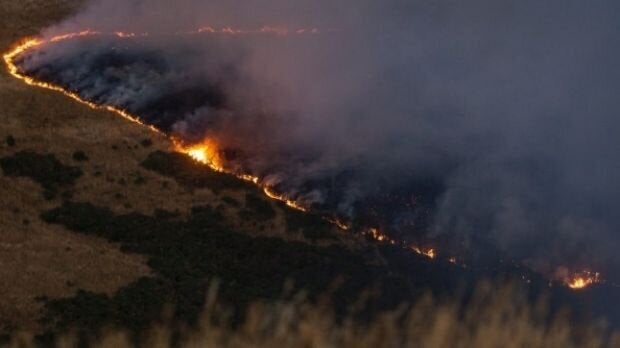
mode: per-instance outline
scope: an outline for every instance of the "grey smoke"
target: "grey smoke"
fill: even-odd
[[[138,103],[149,96],[150,79],[171,79],[171,84],[185,84],[189,75],[216,81],[236,107],[234,114],[219,115],[215,129],[208,127],[214,114],[227,111],[201,108],[176,123],[173,130],[183,133],[198,129],[251,153],[248,166],[276,181],[287,181],[291,191],[319,204],[327,198],[321,187],[301,188],[306,183],[326,177],[326,173],[353,170],[357,173],[336,205],[343,215],[355,215],[355,203],[380,183],[384,187],[398,190],[411,176],[436,177],[446,186],[435,205],[429,236],[453,236],[464,248],[476,246],[474,240],[482,235],[504,251],[550,273],[560,264],[601,267],[614,277],[620,276],[620,258],[615,250],[620,246],[620,97],[620,19],[620,2],[611,0],[578,1],[416,0],[223,1],[95,0],[74,18],[47,30],[46,35],[83,28],[169,34],[205,25],[256,28],[266,25],[322,29],[322,35],[299,37],[205,40],[196,39],[191,42],[195,54],[184,58],[175,39],[167,38],[149,44],[182,61],[183,72],[161,76],[152,71],[142,74],[132,71],[131,93],[119,93],[122,103]],[[234,74],[222,76],[228,66],[234,66]],[[403,209],[403,219],[412,212]],[[286,167],[287,173],[273,170]]]

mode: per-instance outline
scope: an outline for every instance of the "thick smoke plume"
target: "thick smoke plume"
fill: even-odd
[[[376,223],[403,238],[449,240],[464,251],[488,244],[545,272],[554,272],[558,265],[599,267],[611,277],[620,277],[620,262],[616,250],[620,245],[620,97],[619,1],[609,0],[582,1],[410,0],[367,1],[363,0],[149,1],[101,0],[92,2],[78,16],[48,30],[46,35],[89,28],[103,32],[126,31],[153,35],[122,41],[102,38],[52,45],[23,61],[23,68],[60,81],[90,98],[123,106],[162,128],[192,140],[211,137],[228,150],[229,160],[272,181],[300,200],[365,223]],[[204,26],[250,29],[265,27],[318,30],[310,35],[173,35]]]

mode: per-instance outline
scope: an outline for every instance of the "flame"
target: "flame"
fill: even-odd
[[[8,72],[14,77],[24,82],[28,85],[34,86],[62,93],[66,96],[76,101],[93,109],[110,111],[117,114],[130,121],[146,127],[159,134],[164,134],[153,126],[145,124],[139,120],[139,118],[130,114],[122,109],[107,105],[99,105],[83,99],[76,93],[70,91],[60,86],[49,83],[36,80],[21,73],[14,61],[16,57],[25,52],[34,48],[42,46],[49,42],[56,42],[89,35],[96,35],[97,32],[88,30],[77,33],[61,35],[53,37],[47,41],[45,40],[33,38],[26,39],[5,54],[3,56]]]
[[[416,253],[420,255],[425,256],[431,259],[434,259],[436,256],[436,252],[434,248],[430,248],[425,250],[419,247],[415,246],[411,246],[410,248]]]
[[[330,223],[336,226],[342,230],[344,231],[348,231],[351,227],[348,224],[337,218],[331,217],[325,217],[324,219]]]
[[[397,241],[391,238],[386,234],[380,231],[376,228],[371,228],[363,235],[366,235],[370,237],[374,240],[378,242],[394,245],[399,244]]]
[[[233,28],[229,26],[218,28],[210,26],[206,26],[187,32],[184,34],[222,34],[237,35],[260,34],[271,34],[281,36],[285,36],[291,34],[303,35],[304,34],[319,34],[321,31],[317,28],[302,28],[294,30],[285,27],[271,26],[264,26],[258,29],[245,29]],[[336,30],[330,30],[331,33]]]
[[[600,273],[596,272],[586,271],[582,271],[574,274],[564,279],[564,284],[570,288],[577,290],[586,288],[591,285],[601,282],[601,278]]]
[[[72,39],[77,37],[81,37],[99,35],[102,33],[88,29],[79,32],[69,33],[56,36],[52,37],[49,41],[50,42],[57,42]]]
[[[117,107],[106,105],[99,105],[81,98],[78,94],[57,85],[36,80],[21,73],[14,61],[16,57],[30,50],[43,45],[86,36],[103,35],[99,31],[85,30],[82,31],[55,36],[47,40],[35,38],[26,38],[2,56],[9,74],[29,85],[59,92],[76,101],[93,109],[110,111],[119,115],[129,121],[147,127],[155,133],[168,136],[173,143],[176,151],[186,154],[197,162],[204,164],[216,171],[233,175],[240,179],[253,183],[262,188],[266,196],[272,199],[280,201],[292,208],[307,213],[307,208],[285,195],[277,193],[273,188],[263,184],[257,176],[233,171],[226,168],[214,141],[207,139],[200,143],[187,146],[177,139],[161,131],[153,126],[145,124],[137,117]],[[271,27],[264,27],[258,30],[242,30],[229,27],[218,29],[211,27],[204,27],[185,34],[206,33],[239,34],[246,34],[267,33],[280,35],[297,34],[316,34],[321,32],[317,29],[300,29],[292,31],[285,28]],[[434,260],[437,255],[435,248],[423,249],[419,247],[398,242],[376,228],[371,228],[363,234],[378,242],[401,246]],[[602,282],[599,272],[581,271],[563,279],[563,283],[568,287],[576,290],[585,288],[593,284]],[[325,220],[346,231],[352,228],[337,218],[329,217],[324,217]],[[148,36],[148,33],[137,34],[118,31],[111,34],[120,38],[129,38],[139,36]],[[456,264],[456,258],[452,257],[447,261]]]
[[[120,38],[128,38],[141,37],[145,37],[149,35],[148,33],[139,33],[127,32],[117,31],[113,33],[115,34],[114,35]]]
[[[295,201],[285,196],[286,195],[278,194],[277,192],[273,191],[273,189],[267,186],[266,185],[263,189],[264,193],[269,197],[275,200],[281,201],[291,208],[304,212],[308,211],[309,210]]]
[[[175,144],[176,150],[186,154],[197,162],[207,165],[212,169],[219,172],[226,172],[223,165],[219,152],[215,143],[208,139],[203,140],[203,142],[187,147],[182,146],[178,141]]]
[[[201,143],[188,146],[183,146],[179,141],[175,141],[175,147],[178,152],[184,153],[196,161],[206,165],[216,171],[236,176],[238,178],[259,185],[263,190],[264,194],[270,198],[284,203],[288,206],[299,211],[307,212],[307,208],[290,198],[282,194],[277,193],[274,189],[266,185],[263,185],[258,177],[252,175],[239,173],[226,169],[224,162],[221,158],[215,142],[209,139],[205,139]]]

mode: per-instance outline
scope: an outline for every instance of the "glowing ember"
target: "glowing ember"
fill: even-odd
[[[62,41],[75,38],[77,37],[81,37],[99,35],[102,33],[96,31],[90,30],[85,30],[79,32],[71,33],[60,35],[53,37],[48,41],[53,42],[55,42]]]
[[[342,221],[337,218],[327,217],[325,217],[325,220],[336,226],[342,230],[345,231],[349,230],[351,228],[349,225]]]
[[[418,254],[424,256],[429,257],[427,258],[434,259],[436,256],[436,252],[434,248],[429,248],[431,249],[424,250],[416,246],[412,246],[411,249]]]
[[[291,199],[283,195],[277,193],[270,188],[268,187],[264,187],[264,193],[269,197],[275,200],[281,201],[291,208],[305,212],[307,212],[307,208],[306,208],[302,206],[298,203]]]
[[[569,288],[578,290],[579,289],[583,289],[593,284],[601,282],[600,273],[587,271],[583,271],[574,274],[564,279],[564,282]]]
[[[381,232],[376,228],[371,228],[366,232],[363,234],[370,237],[374,240],[383,243],[391,244],[392,245],[401,244],[396,241],[396,240],[392,239],[386,234],[382,232]]]
[[[306,34],[319,34],[321,31],[317,28],[304,28],[293,30],[285,27],[265,26],[259,29],[241,29],[229,27],[216,28],[209,26],[205,26],[192,31],[187,32],[187,34],[204,34],[202,33],[212,34],[245,35],[250,34],[272,34],[281,36],[285,36],[291,34],[295,34],[299,35]],[[329,30],[332,32],[335,30]]]

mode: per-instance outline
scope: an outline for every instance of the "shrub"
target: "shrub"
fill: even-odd
[[[14,137],[12,135],[8,135],[5,140],[7,145],[10,147],[12,147],[16,145],[16,141]]]
[[[189,157],[183,154],[159,151],[155,151],[148,156],[142,163],[142,167],[160,174],[161,175],[172,178],[181,185],[190,188],[208,188],[216,192],[227,189],[256,189],[251,184],[238,179],[235,177],[227,174],[216,172],[203,165],[199,165]]]
[[[31,179],[40,184],[44,190],[43,194],[47,199],[51,199],[55,198],[59,190],[73,186],[76,180],[84,174],[80,168],[64,165],[52,154],[38,154],[33,152],[23,151],[17,153],[12,156],[6,157],[0,159],[0,166],[6,176],[15,177],[26,177]]]
[[[247,192],[245,196],[245,208],[243,211],[244,216],[248,219],[253,219],[259,221],[263,221],[270,220],[276,217],[276,212],[272,206],[271,202],[253,192]]]
[[[82,151],[77,151],[73,153],[73,156],[72,156],[75,161],[80,162],[88,161],[89,159],[89,157]]]
[[[153,141],[150,139],[145,139],[140,142],[140,143],[143,147],[147,148],[152,146],[153,145]]]

